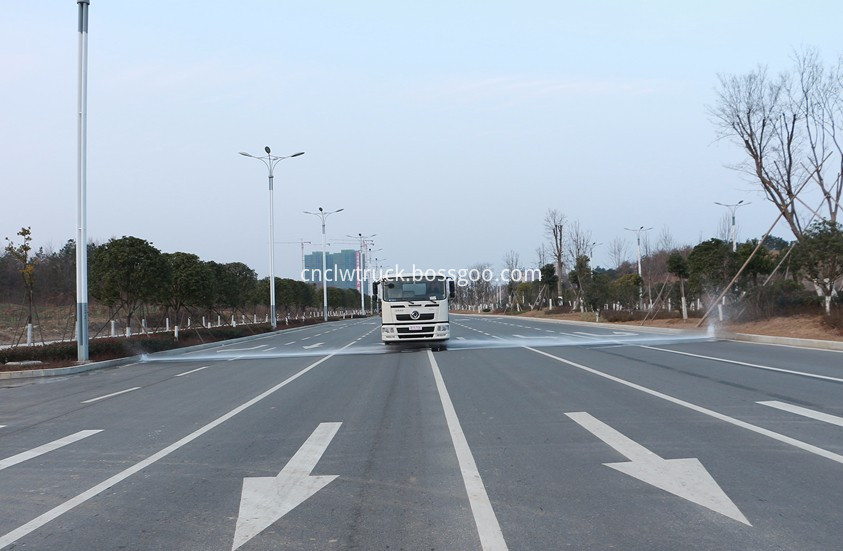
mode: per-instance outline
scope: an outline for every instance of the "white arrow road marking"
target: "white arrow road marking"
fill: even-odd
[[[319,347],[325,343],[320,342],[312,345],[303,346],[304,349],[311,349]]]
[[[764,405],[799,415],[839,426],[843,426],[843,418],[837,416],[816,411],[806,408],[778,401],[759,401],[758,404]]]
[[[335,479],[339,475],[311,476],[311,472],[336,434],[342,423],[321,423],[276,477],[254,477],[244,478],[238,519],[237,521],[232,551],[237,549],[288,513]]]
[[[745,517],[696,458],[674,459],[665,460],[619,432],[585,412],[565,413],[570,418],[630,460],[622,463],[603,463],[607,466],[687,500],[745,524],[751,525]]]
[[[36,457],[83,439],[102,431],[100,430],[83,430],[65,437],[7,458],[0,460],[0,470],[7,468],[22,462]]]

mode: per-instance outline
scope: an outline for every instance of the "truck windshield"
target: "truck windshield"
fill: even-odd
[[[444,280],[435,280],[431,281],[422,279],[402,279],[398,280],[384,282],[383,300],[388,301],[403,301],[426,300],[430,299],[437,300],[441,300],[445,298],[445,284]]]

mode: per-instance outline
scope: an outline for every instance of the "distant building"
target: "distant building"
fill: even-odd
[[[327,286],[345,289],[359,289],[358,282],[358,263],[359,251],[346,249],[336,253],[326,253],[326,278]],[[305,281],[321,284],[322,280],[321,274],[322,270],[322,251],[316,251],[304,256],[305,267],[303,275]]]

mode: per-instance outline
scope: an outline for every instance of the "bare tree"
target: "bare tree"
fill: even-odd
[[[836,222],[843,190],[843,78],[843,60],[828,69],[822,64],[815,50],[807,49],[795,54],[794,69],[771,78],[763,66],[743,75],[719,75],[720,83],[716,105],[710,109],[720,137],[731,139],[742,147],[748,157],[735,168],[749,174],[758,181],[768,200],[776,206],[798,240],[802,240],[804,228],[796,196],[802,185],[810,180],[823,199],[823,206],[831,222]]]
[[[515,271],[520,269],[520,256],[515,250],[511,250],[504,254],[503,261],[504,267],[508,272],[509,276],[509,280],[507,284],[507,295],[511,301],[512,296],[513,297],[515,288],[518,282],[512,281],[512,273]]]
[[[609,254],[613,264],[613,267],[617,270],[622,265],[624,261],[628,260],[628,245],[625,239],[616,236],[609,245]]]
[[[577,258],[581,256],[587,256],[590,254],[593,242],[591,231],[586,229],[581,226],[579,221],[574,221],[568,225],[568,232],[570,245],[567,251],[568,255],[568,261],[571,266],[575,266]]]
[[[540,268],[548,263],[548,253],[546,245],[543,242],[540,246],[535,249],[535,253],[537,258],[538,267]]]
[[[550,250],[555,262],[555,267],[557,279],[557,297],[562,296],[564,257],[564,228],[566,219],[564,214],[554,209],[548,209],[545,216],[545,231],[550,241]]]

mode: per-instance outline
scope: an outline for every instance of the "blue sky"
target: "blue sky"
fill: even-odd
[[[725,209],[712,202],[752,201],[738,212],[741,239],[762,235],[777,214],[750,179],[725,167],[741,158],[735,145],[717,140],[705,106],[713,103],[718,73],[743,73],[765,63],[775,72],[788,66],[794,48],[815,46],[829,63],[840,54],[839,23],[843,10],[837,2],[283,2],[92,2],[90,7],[88,233],[95,241],[128,234],[147,239],[163,250],[194,252],[206,260],[246,262],[262,275],[268,274],[266,168],[236,152],[260,153],[266,144],[279,154],[306,151],[305,156],[281,162],[275,177],[276,241],[320,240],[319,221],[301,211],[346,209],[328,220],[329,242],[359,233],[376,235],[375,246],[386,262],[437,268],[465,267],[481,261],[499,265],[506,250],[518,250],[525,265],[535,263],[535,248],[544,240],[542,219],[547,208],[559,209],[605,244],[619,235],[634,243],[624,227],[668,228],[677,244],[692,244],[716,234]],[[75,233],[77,6],[73,0],[7,3],[0,24],[0,235],[12,237],[21,226],[31,226],[36,244],[58,247]],[[276,245],[276,274],[295,277],[301,264],[297,245]],[[606,244],[595,249],[596,263],[609,263]]]

